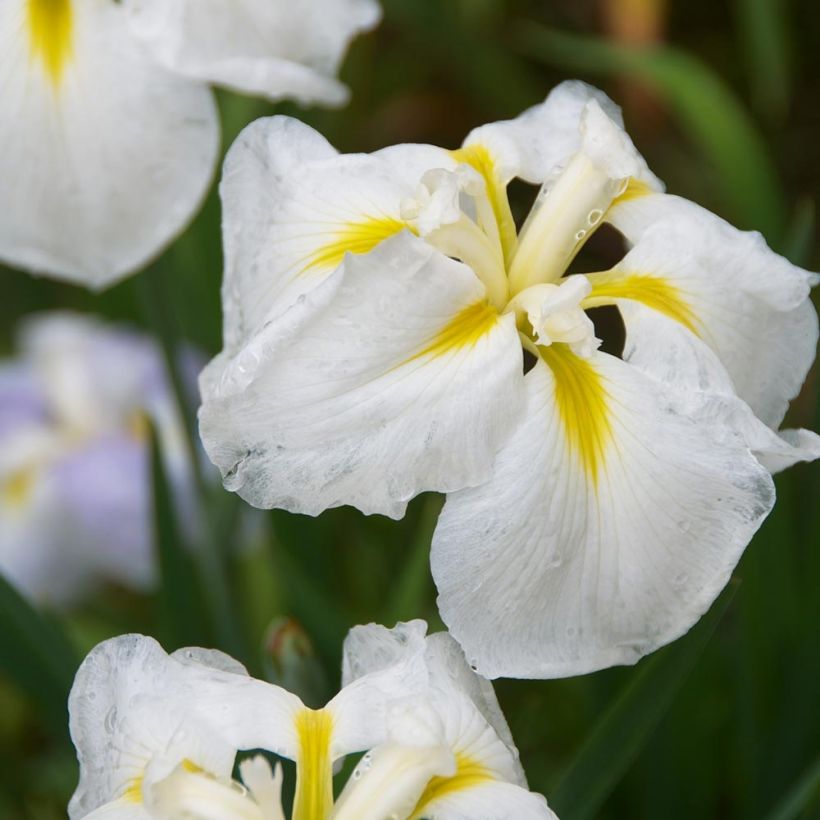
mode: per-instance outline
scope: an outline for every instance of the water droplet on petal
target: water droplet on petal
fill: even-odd
[[[603,215],[603,211],[599,209],[594,209],[589,212],[587,219],[590,226],[594,226],[599,222]]]
[[[115,729],[117,717],[117,711],[116,707],[111,707],[105,716],[104,721],[104,728],[107,733],[112,733]]]

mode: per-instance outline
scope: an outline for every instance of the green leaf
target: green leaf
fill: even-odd
[[[784,256],[793,263],[804,267],[809,264],[814,236],[816,217],[814,201],[807,196],[798,201],[791,221],[789,225],[781,248]]]
[[[747,111],[729,87],[707,66],[694,57],[672,47],[651,46],[640,49],[613,44],[597,38],[564,33],[533,24],[521,29],[519,37],[522,48],[535,59],[567,70],[629,77],[653,89],[667,105],[689,138],[711,164],[719,182],[719,193],[731,215],[742,227],[760,229],[775,246],[781,241],[784,222],[784,195],[765,142]]]
[[[630,682],[605,713],[561,778],[558,787],[550,792],[550,805],[563,820],[585,820],[594,816],[634,761],[661,719],[673,702],[676,694],[708,642],[735,592],[733,583],[724,592],[708,613],[690,633],[643,662]]]
[[[404,565],[397,583],[391,596],[389,605],[383,619],[384,624],[390,625],[398,621],[411,619],[420,616],[426,608],[425,604],[434,588],[430,572],[430,548],[433,534],[442,505],[443,497],[436,495],[425,498],[418,524]]]
[[[771,119],[780,121],[786,113],[790,102],[791,88],[791,61],[788,19],[788,3],[781,0],[735,0],[736,14],[745,49],[753,96],[757,107]]]
[[[151,428],[151,451],[153,498],[154,539],[160,578],[160,585],[158,597],[160,628],[163,637],[169,646],[208,645],[208,620],[203,606],[201,590],[197,587],[197,575],[193,560],[180,535],[173,506],[171,491],[165,470],[156,430]]]
[[[78,663],[73,647],[58,626],[30,604],[4,577],[0,574],[0,672],[35,699],[43,709],[47,718],[60,735],[67,733],[67,698]]]
[[[465,25],[459,14],[459,6],[450,0],[382,0],[386,24],[404,32],[419,43],[420,53],[439,64],[442,74],[456,82],[479,110],[491,111],[496,115],[500,112],[513,116],[543,96],[543,90],[526,66],[498,44],[498,32],[494,30],[490,36],[482,36]]]
[[[795,820],[800,817],[805,810],[811,807],[812,803],[820,796],[820,758],[817,758],[805,771],[773,811],[766,816],[766,820]]]

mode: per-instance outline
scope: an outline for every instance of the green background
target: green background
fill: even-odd
[[[343,151],[369,151],[395,142],[423,141],[455,148],[474,125],[514,116],[563,79],[577,77],[601,86],[623,107],[629,133],[670,191],[697,201],[743,228],[761,229],[773,247],[806,268],[820,269],[814,204],[820,187],[820,12],[815,2],[593,0],[384,0],[385,23],[354,44],[342,74],[353,90],[353,102],[343,111],[304,110],[219,92],[225,147],[249,121],[276,111],[292,114],[315,126]],[[729,590],[693,634],[635,666],[557,682],[500,681],[496,686],[533,789],[543,792],[563,818],[820,818],[820,469],[801,464],[778,478],[778,507],[748,548]],[[341,641],[350,625],[423,616],[439,627],[427,561],[430,536],[441,501],[433,495],[416,499],[401,523],[337,509],[314,519],[274,512],[251,517],[236,498],[211,490],[207,549],[214,558],[203,581],[180,546],[160,473],[154,473],[164,586],[151,598],[112,588],[69,615],[35,614],[5,588],[0,596],[0,818],[59,818],[76,781],[76,763],[67,736],[64,699],[77,662],[99,639],[131,630],[155,635],[170,649],[189,641],[223,646],[246,661],[254,672],[286,683],[318,703],[337,688]],[[0,347],[11,354],[16,322],[31,311],[69,307],[139,324],[170,339],[187,339],[211,356],[221,346],[219,202],[214,190],[190,228],[150,269],[100,295],[0,268]],[[820,430],[817,377],[812,373],[787,422]],[[535,192],[513,186],[513,206],[520,213]],[[599,241],[579,266],[610,249]],[[269,630],[279,626],[274,654]]]

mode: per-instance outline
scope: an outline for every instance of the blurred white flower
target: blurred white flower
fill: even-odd
[[[160,354],[148,339],[80,315],[61,313],[37,316],[26,321],[19,338],[20,357],[0,364],[0,571],[34,600],[59,606],[70,605],[104,578],[143,589],[153,581],[149,422],[156,426],[175,494],[184,516],[192,511],[191,480],[184,444],[182,424],[167,385]]]
[[[665,194],[622,128],[620,112],[604,94],[581,83],[569,81],[517,119],[478,127],[457,151],[403,144],[368,155],[339,155],[316,131],[288,118],[263,119],[246,129],[228,154],[222,185],[226,263],[224,287],[225,349],[202,373],[200,427],[205,447],[230,488],[255,505],[312,514],[343,504],[399,518],[410,498],[428,489],[450,493],[434,537],[432,563],[443,619],[481,674],[541,677],[570,675],[636,659],[684,633],[712,603],[775,500],[770,471],[820,456],[820,437],[805,431],[776,432],[790,399],[796,395],[816,353],[817,318],[808,297],[814,277],[770,251],[759,234],[741,232],[692,203]],[[604,222],[619,228],[632,248],[611,271],[567,275],[568,266],[592,233]],[[585,309],[617,304],[627,329],[622,357],[602,352]],[[514,176],[542,186],[529,216],[517,231],[505,190]]]
[[[241,761],[239,769],[244,786],[231,778],[237,751],[262,750],[296,761],[296,784],[292,820],[417,820],[422,817],[432,820],[548,820],[554,817],[543,798],[529,792],[506,724],[490,684],[470,671],[458,646],[446,633],[425,638],[426,624],[418,620],[390,630],[373,625],[353,629],[345,645],[343,690],[323,708],[311,710],[287,690],[249,677],[242,666],[219,652],[186,648],[168,656],[153,639],[133,634],[106,641],[92,651],[78,671],[69,701],[71,735],[80,761],[80,782],[69,806],[69,817],[181,820],[187,818],[282,820],[281,772],[260,755]],[[333,765],[346,754],[366,752],[334,806]]]
[[[9,264],[95,288],[103,288],[144,265],[185,227],[208,189],[218,154],[220,125],[209,82],[274,99],[286,98],[335,105],[345,102],[347,91],[334,77],[350,38],[377,23],[380,9],[375,0],[305,0],[296,4],[283,0],[8,0],[0,5],[0,72],[4,78],[4,103],[0,119],[0,179],[0,258]]]

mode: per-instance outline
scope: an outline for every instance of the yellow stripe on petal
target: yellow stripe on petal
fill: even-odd
[[[441,798],[491,781],[495,779],[488,769],[470,757],[459,753],[456,757],[456,773],[450,777],[435,777],[431,779],[421,796],[410,816],[410,820],[424,817],[424,811],[435,801]]]
[[[493,158],[487,147],[479,144],[472,144],[451,152],[452,157],[458,162],[468,164],[484,178],[488,196],[497,224],[501,241],[505,262],[509,262],[515,249],[517,238],[517,233],[505,187],[500,180]]]
[[[655,189],[651,188],[648,184],[634,178],[630,178],[626,187],[623,191],[612,203],[610,207],[614,207],[621,203],[639,198],[648,195],[658,193]]]
[[[377,218],[368,217],[360,221],[349,223],[332,232],[333,239],[312,253],[302,271],[304,273],[315,269],[336,268],[342,261],[346,253],[364,254],[369,252],[382,242],[410,226],[401,220],[389,217]]]
[[[315,710],[305,708],[298,713],[295,719],[295,723],[299,744],[299,751],[297,757],[297,778],[292,820],[327,820],[333,805],[332,761],[330,748],[333,729],[333,715],[325,709]]]
[[[592,307],[604,304],[610,304],[619,299],[627,299],[639,302],[669,317],[683,325],[692,332],[699,335],[697,318],[683,291],[663,277],[646,274],[613,274],[609,272],[587,275],[592,285],[592,292],[584,302],[584,307]]]
[[[28,0],[28,23],[32,52],[41,59],[52,83],[55,88],[59,85],[72,50],[73,17],[72,0]]]
[[[32,496],[34,488],[35,470],[31,468],[24,468],[17,471],[0,484],[0,497],[6,506],[16,509],[24,508]]]
[[[143,801],[143,777],[138,777],[132,781],[126,790],[123,794],[122,799],[128,802],[136,804],[141,804]]]
[[[496,310],[486,301],[480,301],[462,310],[419,352],[406,361],[408,362],[425,357],[438,357],[462,348],[473,346],[496,325],[499,316]]]
[[[577,455],[590,482],[595,486],[604,464],[607,449],[612,437],[609,402],[609,398],[603,378],[589,361],[574,354],[566,344],[555,344],[548,347],[538,347],[541,356],[552,372],[555,384],[555,397],[560,418],[571,448]]]

